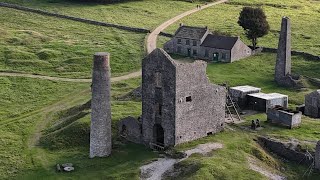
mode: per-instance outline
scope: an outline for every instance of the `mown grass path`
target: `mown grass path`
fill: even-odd
[[[193,9],[185,12],[170,19],[160,25],[154,29],[151,33],[147,35],[146,49],[148,54],[152,52],[156,47],[158,37],[159,33],[177,21],[187,16],[212,6],[227,2],[229,0],[222,0],[202,6],[201,7],[200,9],[196,8]],[[0,76],[19,77],[35,78],[40,79],[69,82],[80,82],[84,83],[91,82],[91,79],[84,79],[64,78],[47,76],[41,75],[37,75],[24,73],[4,72],[0,72]],[[129,79],[133,78],[140,77],[142,73],[141,69],[138,71],[121,76],[111,78],[111,82],[115,82]]]

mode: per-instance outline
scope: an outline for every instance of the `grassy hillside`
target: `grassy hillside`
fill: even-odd
[[[124,25],[151,29],[155,27],[168,19],[180,13],[195,7],[197,5],[183,1],[167,0],[148,0],[134,1],[112,4],[79,3],[67,1],[59,0],[32,0],[28,1],[20,0],[4,0],[1,2],[6,2],[18,4],[30,7],[37,8],[59,13],[106,22]]]
[[[178,28],[180,22],[187,25],[198,26],[208,26],[213,31],[239,36],[248,44],[252,43],[245,38],[243,29],[237,24],[238,17],[240,12],[244,6],[261,6],[267,15],[267,19],[270,25],[271,32],[267,36],[258,39],[258,45],[269,47],[277,47],[279,33],[280,29],[281,19],[282,16],[287,16],[291,19],[292,27],[292,46],[293,50],[303,51],[319,55],[320,53],[320,24],[318,23],[320,18],[320,5],[319,1],[299,0],[269,0],[265,1],[253,0],[230,0],[228,4],[221,5],[212,7],[182,19],[178,22],[167,29],[166,31],[172,33]]]
[[[127,116],[139,116],[141,112],[141,101],[121,101],[116,99],[140,85],[141,79],[134,79],[112,84],[112,118],[113,148],[111,157],[92,159],[88,159],[89,145],[90,111],[89,107],[90,94],[89,83],[58,82],[26,78],[0,77],[0,156],[0,178],[6,179],[139,179],[139,167],[157,157],[157,154],[143,146],[133,144],[120,140],[117,136],[117,121]],[[144,52],[144,42],[145,34],[137,34],[111,28],[101,27],[29,13],[4,8],[0,8],[0,70],[9,71],[20,71],[55,76],[82,78],[91,76],[92,54],[98,51],[106,51],[111,53],[111,65],[113,75],[119,75],[139,69]],[[245,123],[228,128],[219,134],[181,145],[175,148],[181,151],[205,142],[221,142],[225,147],[205,157],[196,154],[179,166],[196,166],[179,179],[267,179],[260,174],[249,169],[248,156],[257,159],[262,167],[287,176],[291,179],[303,179],[302,175],[307,168],[291,163],[283,162],[277,157],[267,153],[253,140],[258,135],[267,135],[285,139],[293,138],[308,142],[320,139],[318,131],[320,123],[304,116],[301,128],[290,130],[265,123],[265,113],[245,117]],[[196,4],[167,0],[148,0],[108,5],[66,3],[57,0],[40,1],[4,0],[6,1],[82,17],[131,26],[152,28],[182,11],[192,8]],[[310,84],[307,89],[300,91],[278,87],[273,81],[275,54],[265,53],[231,64],[208,64],[207,75],[213,83],[229,82],[232,86],[246,84],[261,87],[264,92],[279,92],[289,95],[290,106],[303,103],[303,95],[317,88]],[[299,0],[293,2],[288,0],[280,1],[268,0],[263,2],[273,31],[259,42],[263,45],[273,47],[277,44],[277,33],[282,15],[290,13],[293,19],[293,48],[315,53],[320,53],[318,24],[308,22],[307,17],[318,18],[319,2]],[[237,16],[244,2],[255,5],[262,2],[256,0],[248,1],[234,0],[232,5],[220,5],[183,19],[184,24],[204,26],[208,24],[210,28],[236,35],[244,33],[236,23]],[[320,78],[319,62],[309,60],[299,56],[293,56],[293,72],[312,77]],[[77,170],[71,173],[56,173],[55,168],[56,163],[72,162]],[[244,127],[250,125],[250,120],[260,118],[265,129],[258,132],[247,131]],[[174,32],[179,22],[170,28],[167,32]],[[159,47],[168,39],[160,38]],[[313,174],[311,179],[317,179],[319,175]]]
[[[120,141],[116,141],[117,121],[127,116],[137,116],[141,114],[141,102],[125,101],[112,100],[113,133],[114,140],[112,157],[92,160],[88,159],[89,141],[90,113],[89,106],[82,108],[78,108],[90,100],[90,92],[89,88],[90,84],[62,83],[43,80],[38,80],[22,78],[1,78],[1,94],[5,97],[1,100],[0,112],[3,112],[0,117],[0,124],[1,130],[0,137],[2,145],[0,149],[1,155],[0,176],[5,179],[10,178],[17,177],[17,179],[33,179],[46,177],[46,179],[62,179],[69,178],[78,179],[97,178],[101,177],[110,178],[125,178],[133,177],[138,178],[138,167],[144,162],[154,158],[155,154],[143,146],[131,144],[125,144]],[[140,83],[140,79],[134,79],[129,81],[112,84],[112,99],[113,99],[130,91]],[[76,171],[70,174],[57,174],[55,171],[55,164],[69,162],[75,163]],[[127,171],[122,171],[124,167]]]
[[[0,20],[1,24],[0,31],[0,70],[7,70],[21,71],[29,73],[36,73],[54,76],[73,77],[78,78],[91,77],[92,59],[94,53],[103,51],[111,53],[111,62],[112,72],[114,76],[133,71],[139,69],[141,60],[144,54],[144,42],[145,34],[137,34],[130,32],[122,31],[113,28],[99,27],[82,23],[60,19],[4,8],[0,8]]]

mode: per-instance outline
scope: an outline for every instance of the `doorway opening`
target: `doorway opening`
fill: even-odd
[[[154,138],[153,138],[156,144],[163,145],[164,145],[164,131],[161,125],[159,124],[155,124],[153,128],[153,132]]]

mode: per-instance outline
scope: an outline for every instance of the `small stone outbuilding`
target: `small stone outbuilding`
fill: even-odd
[[[142,144],[142,125],[140,119],[137,119],[129,116],[119,121],[118,126],[118,128],[120,136],[132,142],[140,144],[141,142]]]
[[[304,111],[305,115],[315,118],[320,118],[320,89],[319,89],[305,96],[305,109]]]
[[[271,109],[277,106],[283,106],[281,107],[287,108],[288,106],[288,96],[286,95],[281,94],[277,93],[272,93],[268,94],[262,93],[255,93],[253,94],[249,94],[248,96],[249,106],[254,110],[260,111],[267,112],[268,109]]]
[[[219,132],[223,130],[225,114],[226,92],[225,87],[220,86],[210,83],[207,77],[206,72],[207,63],[203,61],[185,62],[174,60],[162,49],[156,49],[143,60],[142,65],[142,132],[143,140],[146,145],[155,144],[167,147],[198,139]]]
[[[276,107],[268,109],[267,112],[267,118],[269,122],[280,125],[288,127],[291,129],[295,127],[296,127],[300,126],[302,113],[298,111],[294,111],[284,108],[280,106],[276,106]]]
[[[229,92],[232,98],[239,106],[239,107],[243,109],[247,107],[249,103],[248,102],[248,96],[246,95],[256,93],[260,93],[261,89],[256,87],[246,85],[244,86],[231,87],[229,90]]]
[[[175,33],[173,38],[164,45],[164,48],[166,52],[200,59],[209,61],[218,62],[224,62],[228,63],[232,62],[251,56],[252,52],[251,48],[249,47],[240,40],[240,37],[232,37],[212,34],[207,27],[202,28],[200,27],[196,27],[180,25],[180,26]]]

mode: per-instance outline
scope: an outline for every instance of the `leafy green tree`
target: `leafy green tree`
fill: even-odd
[[[246,37],[252,41],[253,50],[254,49],[256,49],[257,43],[257,39],[264,36],[268,34],[270,27],[267,21],[266,16],[263,10],[260,8],[244,7],[240,13],[238,23],[245,31]]]

